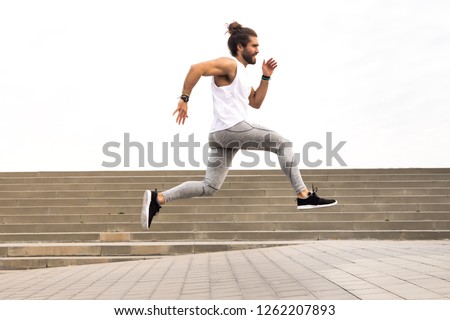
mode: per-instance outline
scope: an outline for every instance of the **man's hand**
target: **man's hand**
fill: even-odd
[[[272,58],[270,58],[267,62],[264,60],[262,65],[262,69],[263,75],[270,77],[273,73],[274,70],[277,66],[277,62]]]
[[[178,113],[176,121],[179,125],[180,124],[184,125],[186,118],[188,118],[187,111],[188,108],[187,103],[180,99],[178,103],[178,107],[177,108],[174,112],[173,114],[174,116],[177,112]]]

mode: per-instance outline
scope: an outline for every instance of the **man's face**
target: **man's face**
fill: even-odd
[[[249,41],[246,47],[243,48],[242,55],[243,59],[249,64],[255,64],[256,62],[256,56],[259,52],[258,48],[259,44],[258,42],[258,38],[256,37],[251,36],[250,38],[249,36]]]

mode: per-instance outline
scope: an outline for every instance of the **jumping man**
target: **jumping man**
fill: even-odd
[[[288,178],[297,196],[297,209],[306,209],[326,207],[338,204],[336,200],[329,200],[318,197],[315,188],[310,192],[303,182],[300,172],[295,162],[292,143],[277,133],[262,126],[247,122],[247,110],[248,106],[259,109],[264,101],[272,74],[277,66],[277,62],[272,58],[262,63],[262,78],[258,88],[254,90],[251,85],[246,70],[246,66],[255,64],[259,45],[256,32],[250,28],[242,27],[238,22],[233,22],[228,27],[229,36],[228,45],[232,57],[222,57],[192,65],[185,79],[181,96],[174,114],[178,124],[184,124],[188,115],[188,101],[194,87],[202,76],[212,76],[211,86],[213,99],[213,121],[209,135],[209,144],[211,151],[208,161],[205,177],[203,181],[191,181],[185,182],[171,189],[161,192],[147,190],[144,194],[141,216],[141,224],[144,229],[149,229],[153,218],[159,211],[164,204],[174,200],[213,195],[220,189],[226,177],[233,158],[237,151],[241,149],[263,150],[276,153],[282,170]]]

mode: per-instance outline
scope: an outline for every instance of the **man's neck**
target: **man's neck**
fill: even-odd
[[[238,56],[235,57],[238,61],[244,65],[245,68],[248,64],[243,57],[238,55]]]

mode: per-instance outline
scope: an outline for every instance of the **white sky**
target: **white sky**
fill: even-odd
[[[112,141],[124,144],[124,133],[129,133],[132,141],[154,144],[155,160],[161,160],[162,142],[172,142],[176,133],[183,142],[193,133],[202,146],[206,143],[212,117],[210,78],[203,78],[194,90],[189,105],[189,119],[183,127],[177,125],[172,117],[186,72],[193,63],[229,55],[226,45],[225,24],[235,20],[257,31],[261,49],[257,64],[248,68],[257,86],[261,73],[260,66],[264,58],[274,57],[279,65],[273,76],[265,103],[260,110],[250,110],[250,120],[278,131],[293,141],[295,151],[301,154],[304,143],[315,141],[325,146],[326,132],[333,132],[333,147],[340,141],[347,141],[339,153],[350,168],[423,167],[450,167],[450,2],[444,0],[398,1],[290,1],[232,0],[220,2],[203,0],[133,1],[4,1],[0,2],[0,171],[105,170],[102,161],[113,161],[101,151],[104,144]],[[150,165],[140,169],[135,149],[129,169],[120,164],[116,169],[151,170]],[[325,159],[325,149],[310,152],[310,160]],[[201,150],[196,150],[196,160],[202,162]],[[236,157],[233,168],[239,168],[240,159],[246,158]],[[335,160],[331,167],[340,168]],[[168,168],[179,169],[171,163]],[[169,163],[173,157],[169,151]]]

